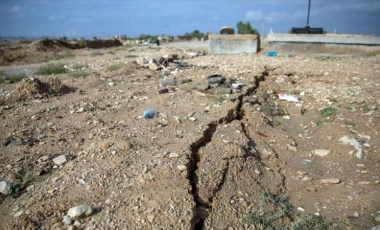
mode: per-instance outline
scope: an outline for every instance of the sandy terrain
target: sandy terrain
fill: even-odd
[[[93,50],[89,49],[71,51],[72,55],[48,63],[63,63],[68,73],[39,76],[34,71],[47,63],[4,66],[0,68],[2,72],[32,70],[27,73],[34,78],[11,84],[0,84],[1,145],[0,150],[0,181],[10,189],[3,190],[7,195],[0,193],[0,229],[368,229],[380,225],[380,166],[380,125],[380,57],[322,56],[287,56],[267,57],[262,54],[251,54],[213,56],[183,47],[165,46],[132,46]],[[156,111],[150,119],[144,119],[144,111],[150,108]],[[89,76],[81,77],[69,74],[77,71],[86,71]],[[83,213],[74,213],[68,209],[82,205]]]

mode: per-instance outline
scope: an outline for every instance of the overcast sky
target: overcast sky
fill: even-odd
[[[136,36],[144,33],[153,34],[165,34],[178,35],[198,29],[204,32],[218,33],[219,28],[225,25],[235,27],[238,20],[248,21],[261,32],[260,19],[265,19],[265,35],[271,27],[275,33],[285,33],[292,27],[302,27],[306,24],[308,0],[0,0],[0,36],[70,36],[79,37],[84,36],[88,37],[95,36],[101,37],[124,34],[130,36]],[[329,32],[346,33],[380,35],[380,0],[312,0],[310,23],[311,27],[322,27]]]

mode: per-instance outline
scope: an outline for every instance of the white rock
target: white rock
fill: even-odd
[[[7,181],[1,181],[0,184],[0,193],[7,195],[11,193],[11,183]]]
[[[61,155],[59,156],[54,158],[53,161],[56,165],[60,166],[64,164],[66,161],[66,159],[65,155]]]
[[[337,184],[341,182],[342,181],[338,178],[324,178],[326,179],[321,179],[321,182],[327,184]]]
[[[152,62],[151,61],[148,65],[148,68],[151,70],[155,71],[159,69],[159,67],[156,63]]]
[[[89,216],[90,215],[93,213],[93,209],[92,207],[88,205],[83,204],[69,209],[67,215],[72,219],[78,219]]]
[[[85,112],[85,108],[83,107],[79,108],[76,112],[78,113],[82,113]]]
[[[303,212],[305,212],[305,209],[301,207],[298,207],[297,210]]]
[[[20,216],[24,213],[23,210],[19,210],[21,211],[17,211],[13,216],[16,218]]]
[[[354,138],[348,136],[344,136],[340,138],[339,141],[345,145],[350,144],[348,145],[354,146],[357,150],[356,154],[355,155],[358,159],[362,159],[363,157],[363,153],[361,144]]]
[[[375,221],[380,222],[380,211],[376,211],[378,212],[375,214]]]
[[[169,158],[175,158],[179,157],[179,154],[174,152],[172,152],[169,154]]]
[[[178,165],[177,167],[180,171],[184,171],[188,169],[187,168],[185,165]]]
[[[67,215],[63,217],[62,223],[65,225],[71,225],[72,223],[72,221],[69,216],[67,216]]]
[[[323,149],[316,149],[311,152],[315,155],[317,155],[323,157],[329,155],[331,152],[331,150]]]
[[[356,218],[360,217],[360,216],[359,212],[354,212],[353,216]]]

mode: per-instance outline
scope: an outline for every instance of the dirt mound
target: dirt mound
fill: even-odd
[[[42,39],[44,40],[39,40],[34,42],[30,44],[30,49],[34,51],[44,52],[51,51],[58,51],[64,49],[62,48],[73,49],[76,47],[74,45],[68,42],[62,40],[54,39]]]
[[[108,40],[87,40],[78,42],[77,45],[81,48],[91,48],[95,49],[106,48],[114,47],[123,46],[122,42],[120,40],[116,39],[110,39]]]
[[[42,39],[44,40],[39,40],[34,42],[30,44],[30,49],[34,51],[44,52],[53,51],[59,51],[63,49],[75,49],[92,48],[97,49],[101,48],[105,48],[121,46],[123,45],[120,41],[116,39],[104,40],[83,40],[76,42],[71,42],[63,40],[57,39]]]
[[[63,84],[62,84],[60,80],[56,78],[50,78],[46,81],[48,82],[43,82],[38,79],[33,77],[29,77],[22,80],[17,86],[14,90],[13,93],[19,99],[36,98],[40,98],[45,97],[49,95],[59,95],[67,93],[71,91],[71,89],[67,86]]]

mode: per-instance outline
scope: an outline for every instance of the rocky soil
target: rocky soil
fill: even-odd
[[[155,47],[136,46],[127,48],[101,49],[102,55],[95,55],[93,50],[72,51],[76,56],[60,60],[70,72],[79,68],[90,73],[87,77],[70,77],[70,73],[45,76],[34,75],[18,83],[0,85],[0,153],[0,229],[280,229],[378,229],[380,224],[380,153],[380,112],[380,56],[363,57],[347,56],[288,56],[267,57],[261,54],[251,54],[214,56],[193,50],[185,50],[170,46]],[[29,68],[25,65],[11,68]]]

